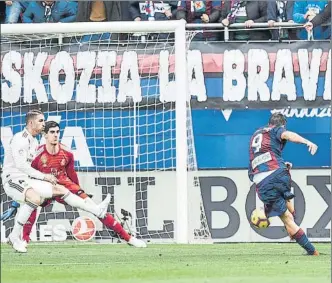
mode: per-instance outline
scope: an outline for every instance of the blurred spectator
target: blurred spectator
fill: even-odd
[[[176,12],[177,8],[178,1],[129,1],[129,12],[132,20],[137,21],[163,21],[172,19]],[[133,40],[140,40],[144,42],[146,38],[154,40],[155,39],[162,40],[166,40],[172,35],[168,33],[154,33],[148,34],[134,33],[132,39]]]
[[[61,22],[73,22],[76,20],[77,8],[77,2],[73,1],[69,2],[65,1],[42,1],[40,2],[36,1],[32,1],[29,5],[23,15],[23,23],[38,23]]]
[[[178,1],[129,1],[129,12],[132,20],[137,21],[155,20],[157,21],[164,20],[168,20],[172,18],[174,13],[176,12]]]
[[[178,8],[176,15],[176,19],[185,19],[189,23],[213,23],[218,22],[221,12],[222,1],[212,1],[206,0],[208,1],[179,1]],[[216,40],[218,36],[218,33],[208,32],[198,33],[193,39]]]
[[[228,2],[223,5],[221,14],[222,14],[220,21],[225,26],[235,23],[244,23],[245,27],[249,28],[255,23],[267,23],[267,5],[266,1],[251,1],[233,0]],[[241,30],[243,31],[230,32],[230,40],[266,40],[270,39],[270,32],[266,30],[249,31],[245,31]]]
[[[102,1],[99,0],[95,1],[79,1],[78,4],[77,22],[88,22],[119,21],[129,21],[130,17],[128,9],[129,7],[129,1]],[[104,34],[96,34],[83,36],[81,40],[83,42],[89,41],[110,40],[110,39],[115,40],[119,39],[119,34],[102,33]],[[122,35],[121,38],[125,39],[127,35]]]
[[[305,27],[307,31],[311,31],[314,28],[321,25],[327,23],[330,19],[331,21],[331,3],[330,1],[326,7],[325,7],[323,11],[316,16],[310,21],[305,24]]]
[[[109,21],[114,21],[129,20],[128,7],[128,1],[102,1],[79,1],[78,6],[78,11],[77,22],[86,22],[90,21],[94,22]]]
[[[5,1],[6,7],[6,14],[5,23],[9,24],[16,23],[18,22],[21,15],[22,14],[24,13],[27,8],[29,4],[29,1]]]
[[[0,2],[0,22],[1,24],[4,23],[5,19],[5,14],[6,6],[5,2],[1,1]]]
[[[294,4],[293,18],[294,22],[299,23],[305,23],[309,21],[312,21],[314,17],[315,17],[324,10],[325,7],[328,3],[328,1],[296,1]],[[328,32],[326,27],[317,26],[317,27],[313,29],[313,35],[314,39],[323,39],[328,38],[327,33]],[[308,35],[306,30],[304,29],[298,31],[298,37],[301,39],[307,39]]]
[[[293,12],[294,2],[290,1],[269,1],[267,4],[267,18],[269,26],[272,27],[274,26],[275,22],[287,22],[294,23],[293,18]],[[296,39],[296,32],[293,31],[295,30],[289,29],[290,30],[284,29],[281,29],[277,30],[271,30],[272,38],[272,40],[287,39]]]

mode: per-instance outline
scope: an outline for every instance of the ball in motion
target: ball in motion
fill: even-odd
[[[81,217],[79,217],[75,219],[72,225],[72,233],[75,239],[79,241],[88,241],[92,239],[95,235],[96,231],[96,225],[94,221],[89,217],[85,216]]]
[[[257,208],[252,212],[251,217],[251,224],[257,228],[261,229],[268,228],[270,224],[270,222],[269,220],[266,216],[265,212],[263,208]]]

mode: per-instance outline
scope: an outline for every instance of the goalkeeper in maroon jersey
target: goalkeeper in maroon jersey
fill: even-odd
[[[89,202],[94,202],[84,191],[80,186],[77,174],[74,168],[74,157],[72,152],[65,146],[59,143],[60,125],[53,121],[46,122],[44,131],[46,144],[39,147],[37,151],[37,154],[31,165],[34,168],[42,172],[56,176],[58,183],[64,186],[74,194],[79,196]],[[130,245],[136,247],[146,247],[146,243],[128,234],[121,225],[121,224],[114,219],[108,212],[105,217],[99,219],[105,226],[114,231],[124,240]],[[28,242],[32,227],[36,220],[37,209],[35,210],[30,217],[23,229],[23,239]],[[55,200],[61,203],[66,203],[60,198],[55,198]],[[44,205],[45,206],[49,205],[50,201],[46,201]]]

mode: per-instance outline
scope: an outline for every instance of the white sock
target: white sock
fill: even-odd
[[[100,213],[100,209],[95,203],[87,202],[83,199],[75,195],[70,192],[68,192],[61,198],[67,203],[72,206],[83,210],[91,213],[98,217]]]
[[[93,205],[98,205],[89,197],[88,197],[84,199],[85,202],[90,204]]]
[[[21,206],[18,212],[13,229],[12,233],[20,237],[21,238],[23,226],[25,225],[32,213],[32,212],[39,206],[30,202],[26,202],[25,204]]]

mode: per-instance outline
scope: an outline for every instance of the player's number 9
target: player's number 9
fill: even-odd
[[[263,139],[263,134],[259,133],[261,134],[257,134],[254,138],[252,142],[252,145],[251,145],[254,150],[254,153],[256,153],[260,151]]]

